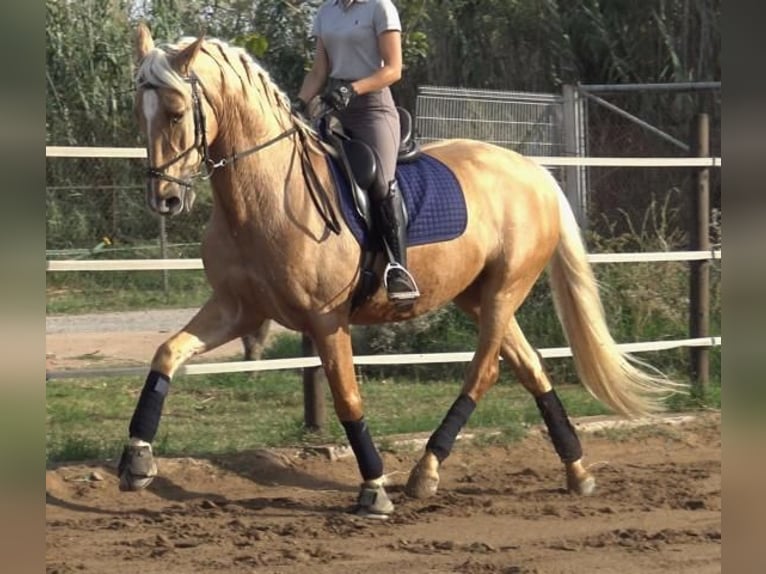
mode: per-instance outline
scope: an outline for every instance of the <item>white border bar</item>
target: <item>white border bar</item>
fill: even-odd
[[[88,158],[147,158],[147,151],[145,148],[125,148],[103,147],[53,146],[46,146],[46,157]]]
[[[187,364],[179,369],[178,374],[193,375],[295,369],[320,366],[319,357],[301,357],[296,358],[249,361],[240,361]],[[469,362],[473,359],[474,352],[457,352],[451,353],[375,355],[354,357],[354,365],[387,365],[449,363]],[[617,345],[623,352],[632,353],[667,350],[684,347],[709,347],[722,346],[722,337],[706,337],[702,338],[662,341],[630,343]],[[139,367],[123,367],[95,369],[77,369],[46,372],[46,380],[142,375],[148,370],[148,365]],[[557,347],[538,350],[543,358],[559,358],[572,356],[570,347]]]
[[[203,264],[201,259],[181,258],[183,259],[126,259],[104,260],[46,260],[46,270],[51,272],[72,271],[136,271],[159,270],[195,270],[204,268]],[[635,253],[614,253],[588,254],[588,260],[593,264],[608,263],[643,262],[680,261],[721,260],[721,249],[711,251],[659,252]]]
[[[46,265],[46,271],[137,271],[160,270],[177,270],[204,269],[202,259],[184,258],[182,259],[126,259],[104,260],[47,260]]]
[[[531,159],[543,165],[562,166],[624,167],[721,167],[721,157],[709,157],[705,158],[693,157],[665,157],[661,158],[639,157],[582,157],[560,156],[530,156]],[[46,157],[89,158],[147,158],[146,149],[141,148],[86,147],[68,146],[46,146]]]
[[[580,166],[603,167],[721,167],[721,158],[715,157],[683,157],[675,158],[669,157],[665,158],[633,157],[565,157],[543,156],[535,156],[529,158],[543,165],[558,166]]]
[[[587,257],[589,262],[594,264],[607,263],[642,262],[685,261],[716,260],[720,260],[723,253],[719,250],[703,251],[665,252],[625,253],[611,253],[589,254]]]

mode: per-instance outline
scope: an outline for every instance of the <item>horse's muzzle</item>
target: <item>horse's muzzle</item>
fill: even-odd
[[[193,188],[172,183],[163,187],[161,191],[157,189],[157,184],[153,185],[151,181],[147,185],[147,203],[151,209],[160,215],[165,216],[172,216],[180,214],[185,210],[190,211],[193,203],[195,194]]]

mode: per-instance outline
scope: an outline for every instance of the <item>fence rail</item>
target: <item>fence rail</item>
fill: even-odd
[[[182,365],[177,373],[187,375],[202,375],[258,371],[284,370],[317,367],[321,366],[319,358],[315,356],[294,358],[241,361],[213,362]],[[474,352],[454,352],[452,353],[420,353],[354,356],[354,365],[405,365],[470,362],[474,356]],[[700,338],[618,344],[618,348],[625,352],[632,353],[668,350],[678,348],[709,347],[721,346],[721,336]],[[77,369],[50,371],[46,373],[47,380],[141,375],[145,374],[149,364],[144,366]],[[543,358],[563,358],[572,356],[570,347],[554,347],[537,350]]]
[[[47,260],[46,265],[46,270],[52,272],[90,271],[143,271],[166,270],[200,270],[204,268],[202,259],[183,258],[181,259],[120,259],[98,260]],[[628,253],[611,253],[589,254],[587,259],[593,264],[610,263],[688,261],[721,260],[721,250],[704,251],[662,252]]]
[[[553,166],[629,167],[685,167],[703,169],[721,167],[721,157],[683,157],[675,158],[627,157],[545,157],[532,157],[542,165]],[[173,270],[203,269],[202,259],[141,259],[81,260],[46,260],[47,272]],[[317,356],[286,359],[198,363],[181,366],[179,372],[188,375],[311,368],[320,366]],[[695,263],[721,259],[721,250],[715,248],[694,251],[637,253],[611,253],[589,254],[587,259],[593,264],[610,263],[684,261]],[[377,365],[467,362],[473,358],[473,352],[411,354],[360,356],[354,358],[355,365]],[[142,148],[104,148],[47,146],[46,157],[107,158],[146,158],[146,150]],[[721,336],[704,336],[685,339],[619,344],[620,349],[628,353],[657,351],[678,348],[702,349],[721,345]],[[46,375],[47,379],[63,379],[144,374],[146,366],[49,371]],[[543,357],[571,357],[570,347],[557,347],[539,350]]]
[[[530,159],[547,166],[576,166],[599,167],[722,167],[721,157],[708,157],[704,158],[696,157],[661,158],[641,157],[586,157],[550,156],[530,156]],[[118,159],[133,158],[147,158],[147,151],[143,148],[76,147],[46,146],[46,157],[75,158],[114,158]]]

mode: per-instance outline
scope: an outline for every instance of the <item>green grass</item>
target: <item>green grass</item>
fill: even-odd
[[[211,291],[203,272],[195,270],[168,271],[168,290],[165,291],[162,271],[108,272],[60,272],[48,274],[46,305],[46,314],[69,314],[174,308],[199,307],[207,300]]]
[[[303,425],[303,398],[299,372],[264,372],[255,379],[247,373],[203,376],[179,376],[174,380],[154,447],[157,454],[165,456],[202,456],[231,453],[261,447],[296,447],[317,444],[345,442],[345,436],[332,411],[330,395],[326,392],[327,426],[321,434],[305,432]],[[142,383],[137,377],[122,377],[105,380],[54,380],[47,383],[46,457],[49,462],[113,458],[120,452]],[[439,382],[420,382],[403,379],[364,379],[361,386],[367,418],[376,441],[384,448],[388,443],[387,437],[408,433],[434,431],[459,391],[461,369],[456,369],[455,379]],[[465,430],[491,429],[499,432],[492,441],[513,441],[522,435],[527,425],[541,422],[533,399],[518,385],[500,382],[478,406]],[[558,392],[572,417],[607,414],[607,410],[578,385],[559,385]],[[670,408],[708,407],[720,408],[720,387],[707,398],[687,402],[677,399]]]

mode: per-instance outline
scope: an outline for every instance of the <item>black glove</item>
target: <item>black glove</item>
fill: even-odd
[[[307,103],[300,99],[301,98],[297,98],[291,102],[291,110],[292,114],[296,116],[304,122],[308,122],[307,107],[308,109]]]
[[[323,102],[337,111],[341,111],[347,108],[352,99],[358,95],[350,82],[344,81],[339,82],[334,82],[330,84],[325,92],[320,98]]]

